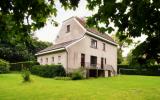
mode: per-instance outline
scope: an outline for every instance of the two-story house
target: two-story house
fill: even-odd
[[[38,62],[43,65],[46,64],[62,64],[64,67],[67,73],[71,72],[76,69],[81,68],[81,67],[86,69],[87,75],[88,76],[112,76],[117,74],[117,45],[113,39],[108,35],[104,33],[101,33],[95,29],[89,28],[86,27],[86,25],[85,20],[77,17],[72,17],[68,19],[64,21],[63,20],[62,26],[56,39],[54,45],[45,49],[41,51],[36,54]]]

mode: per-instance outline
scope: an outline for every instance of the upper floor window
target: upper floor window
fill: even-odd
[[[103,50],[104,52],[106,48],[105,47],[105,43],[103,43]]]
[[[93,39],[91,41],[91,47],[93,48],[97,48],[97,41]]]
[[[70,32],[70,25],[67,25],[67,28],[66,33]]]

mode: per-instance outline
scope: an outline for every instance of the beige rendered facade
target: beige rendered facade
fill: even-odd
[[[47,48],[37,53],[37,60],[40,64],[44,65],[45,64],[62,64],[66,70],[67,72],[71,72],[74,70],[82,67],[91,72],[95,70],[102,71],[104,75],[101,76],[111,76],[116,75],[117,71],[117,45],[112,38],[105,34],[99,33],[97,31],[90,29],[85,28],[84,24],[86,24],[84,20],[77,17],[71,17],[63,22],[62,26],[56,39],[55,44],[54,46],[50,47]],[[94,74],[94,73],[95,72],[91,73]],[[93,76],[95,75],[90,75]]]

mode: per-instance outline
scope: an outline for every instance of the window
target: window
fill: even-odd
[[[105,51],[105,43],[103,43],[103,51]]]
[[[58,56],[58,60],[60,63],[61,57],[61,56]]]
[[[106,57],[105,59],[105,65],[106,63]]]
[[[67,25],[67,29],[66,33],[70,32],[70,25]]]
[[[91,41],[91,47],[93,48],[97,48],[97,41],[93,39]]]
[[[41,63],[43,63],[43,59],[41,57],[40,62]]]
[[[46,65],[48,62],[48,58],[46,58]]]
[[[85,67],[85,54],[81,54],[81,66],[84,67]]]
[[[54,57],[52,57],[52,62],[54,62]]]

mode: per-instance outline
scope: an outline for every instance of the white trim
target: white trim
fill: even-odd
[[[77,20],[74,16],[74,19],[85,32],[87,31],[85,27],[81,25],[79,21],[77,21]]]
[[[60,48],[58,49],[52,50],[40,53],[35,54],[36,56],[39,55],[45,54],[58,51],[63,50],[65,50],[65,48]]]
[[[85,36],[83,36],[83,37],[76,41],[72,43],[65,47],[66,48],[67,48],[75,44],[85,38]]]
[[[89,34],[96,37],[106,41],[117,46],[117,44],[113,42],[102,37],[95,34],[91,32],[87,31],[87,34]]]

